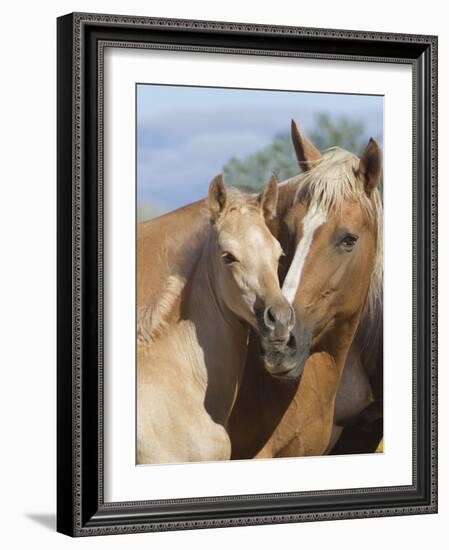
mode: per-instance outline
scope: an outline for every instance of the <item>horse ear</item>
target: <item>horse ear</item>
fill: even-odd
[[[381,171],[381,153],[380,148],[376,141],[371,137],[368,144],[366,147],[360,160],[358,175],[363,181],[366,193],[369,197],[379,182]]]
[[[215,176],[211,182],[209,187],[208,198],[208,204],[210,212],[211,219],[212,223],[216,221],[224,210],[226,206],[227,198],[227,194],[222,174],[218,174],[220,175]]]
[[[267,220],[272,218],[276,211],[278,196],[278,182],[276,176],[272,174],[269,181],[264,188],[262,192],[258,197],[258,201],[260,205],[261,210],[264,216]]]
[[[311,142],[306,139],[300,131],[294,119],[291,120],[291,134],[292,140],[300,168],[304,171],[308,171],[313,167],[315,162],[321,158],[321,153]]]

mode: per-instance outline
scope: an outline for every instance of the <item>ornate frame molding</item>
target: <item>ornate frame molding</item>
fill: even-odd
[[[59,18],[58,23],[58,510],[58,531],[75,536],[310,521],[437,512],[437,38],[433,36],[277,26],[78,13]],[[104,46],[149,48],[234,54],[285,56],[411,64],[413,68],[413,166],[414,298],[413,341],[414,445],[413,483],[410,487],[390,487],[370,489],[258,495],[241,495],[233,497],[114,503],[104,503],[102,475],[102,394],[103,224],[103,150],[102,146],[103,60]],[[290,501],[288,508],[296,507],[296,512],[262,513],[258,504],[275,502]],[[175,507],[173,514],[156,520],[150,508],[163,505]],[[87,411],[98,415],[95,430],[88,430],[82,420]],[[222,504],[221,517],[208,517],[206,506]],[[85,312],[88,300],[96,300],[96,318]],[[322,499],[337,503],[334,511],[323,510]],[[422,389],[418,384],[425,384],[428,407],[419,401]],[[196,44],[176,43],[178,32]],[[85,111],[91,112],[95,103],[96,121],[88,120]],[[96,245],[87,246],[84,237],[88,231]],[[97,322],[94,340],[86,328]],[[88,200],[95,204],[95,212],[86,206]],[[139,36],[134,40],[129,39],[137,29]],[[73,132],[66,135],[69,124]],[[143,32],[149,37],[142,42]]]

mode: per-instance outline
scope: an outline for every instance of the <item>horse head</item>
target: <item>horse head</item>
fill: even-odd
[[[303,173],[284,184],[291,190],[292,199],[283,219],[288,235],[284,247],[289,265],[282,287],[283,294],[294,308],[296,320],[292,338],[284,349],[264,356],[265,366],[272,375],[297,379],[301,374],[311,352],[332,350],[331,357],[343,359],[353,338],[364,309],[380,290],[382,273],[382,205],[378,187],[381,170],[381,152],[376,142],[371,138],[360,158],[342,149],[332,148],[322,154],[301,133],[292,120],[292,138],[298,161]]]
[[[294,324],[294,314],[293,309],[281,292],[277,273],[279,259],[283,253],[281,246],[268,229],[266,222],[275,215],[278,195],[277,182],[274,175],[259,195],[250,195],[233,188],[226,188],[220,174],[211,181],[208,196],[208,204],[211,222],[213,277],[221,302],[240,319],[246,321],[262,338],[266,344],[284,346],[290,337],[290,332]]]

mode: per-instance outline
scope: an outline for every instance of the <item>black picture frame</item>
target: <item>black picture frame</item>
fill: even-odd
[[[58,311],[58,395],[57,530],[70,536],[80,536],[167,530],[188,529],[428,513],[437,512],[437,37],[431,36],[273,26],[96,14],[76,13],[57,18],[58,39],[57,76],[58,86],[58,163],[57,167],[58,189],[58,280],[57,289]],[[322,59],[411,64],[413,72],[413,275],[413,481],[411,486],[223,497],[212,497],[163,501],[105,503],[103,497],[103,465],[102,288],[102,192],[101,104],[102,98],[102,45],[106,42],[123,46],[157,44],[169,49],[213,51],[259,55],[291,55]]]

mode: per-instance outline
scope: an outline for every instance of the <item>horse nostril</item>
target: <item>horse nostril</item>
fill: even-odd
[[[287,347],[294,350],[296,349],[296,340],[295,336],[291,333],[290,334],[289,339],[287,343]]]
[[[275,327],[277,319],[274,309],[270,306],[265,309],[264,314],[264,319],[266,326],[273,329]]]

